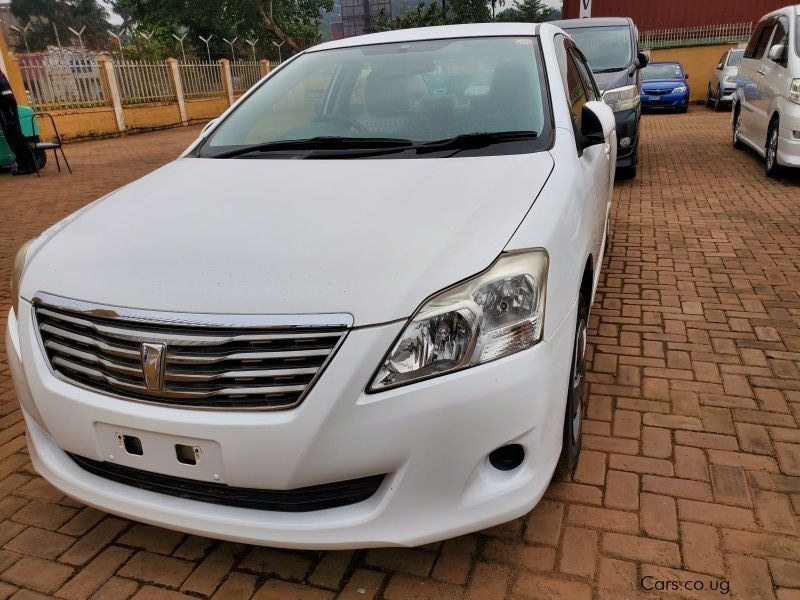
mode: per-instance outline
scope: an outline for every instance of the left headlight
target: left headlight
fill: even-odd
[[[729,75],[724,77],[724,82],[727,83],[736,83],[737,79],[737,75]]]
[[[679,85],[672,90],[672,93],[683,93],[687,91],[687,87],[684,85]]]
[[[35,240],[35,238],[24,243],[18,250],[14,261],[10,286],[11,300],[15,315],[19,315],[19,305],[20,283],[24,270],[27,264],[28,251],[30,247]]]
[[[636,107],[640,104],[640,92],[636,85],[627,86],[608,90],[603,94],[603,99],[608,106],[611,107],[613,112],[618,112],[626,110],[630,110]]]
[[[481,364],[530,348],[542,339],[549,258],[544,249],[503,254],[484,272],[437,294],[425,302],[415,313],[382,363],[369,387],[368,392],[376,392]]]

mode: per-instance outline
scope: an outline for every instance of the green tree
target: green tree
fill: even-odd
[[[263,53],[268,52],[272,54],[276,52],[272,42],[285,44],[284,55],[301,50],[317,42],[319,38],[318,28],[321,10],[333,10],[333,0],[113,0],[114,9],[132,24],[149,29],[161,27],[170,32],[182,26],[190,30],[185,42],[205,54],[205,45],[199,42],[198,36],[214,35],[212,47],[216,54],[227,54],[231,51],[221,38],[231,39],[237,36],[242,44],[242,56],[249,48],[243,43],[245,38],[258,38]]]
[[[71,27],[77,31],[86,26],[82,37],[85,48],[99,50],[105,48],[107,44],[108,12],[95,0],[11,0],[11,13],[24,25],[31,22],[31,28],[26,34],[28,45],[31,51],[44,50],[47,45],[56,45],[59,39],[63,45],[78,45],[78,40],[67,28]],[[25,43],[19,34],[15,40],[12,34],[12,40],[17,50],[25,50]]]
[[[498,14],[496,20],[504,22],[541,22],[548,21],[560,18],[561,14],[559,10],[550,7],[545,4],[544,0],[516,0],[512,6]]]

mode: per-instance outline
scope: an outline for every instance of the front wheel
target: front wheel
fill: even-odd
[[[580,295],[578,305],[578,312],[574,339],[567,400],[566,406],[562,450],[562,462],[571,474],[577,465],[581,449],[581,438],[582,424],[585,413],[587,397],[586,384],[586,350],[588,334],[588,306],[586,300]]]
[[[772,178],[776,178],[780,176],[781,172],[781,168],[778,163],[777,156],[779,137],[779,125],[776,119],[770,125],[767,137],[765,164],[765,172],[767,177]]]
[[[717,90],[715,103],[714,104],[714,110],[715,112],[719,112],[722,110],[723,106],[721,99],[722,97],[722,90],[723,89],[719,88]]]
[[[45,150],[35,150],[34,157],[36,164],[38,170],[42,170],[45,166],[47,162],[47,155]]]
[[[732,131],[732,144],[734,148],[739,150],[744,149],[744,144],[740,141],[741,123],[741,111],[738,107],[734,106],[734,115]]]

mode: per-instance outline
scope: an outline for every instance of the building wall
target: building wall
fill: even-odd
[[[763,14],[790,4],[792,0],[612,0],[591,0],[592,8],[591,17],[615,16],[620,17],[631,17],[641,31],[668,28],[724,24],[757,21]],[[565,18],[578,18],[580,2],[587,0],[564,0]]]

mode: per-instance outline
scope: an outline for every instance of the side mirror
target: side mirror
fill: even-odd
[[[589,101],[583,107],[581,117],[581,130],[579,135],[578,144],[581,151],[589,147],[596,145],[603,144],[615,129],[616,125],[614,114],[612,110],[608,105],[601,101]]]
[[[768,55],[769,59],[775,62],[782,63],[784,59],[786,52],[786,46],[782,44],[776,44],[770,48]]]
[[[201,131],[201,136],[205,134],[210,127],[216,122],[216,119],[212,119],[205,124]]]
[[[721,70],[723,69],[723,65],[722,63],[718,63],[716,67],[716,70]]]
[[[642,52],[638,52],[637,55],[637,64],[638,68],[642,69],[646,67],[648,65],[649,61],[649,60],[646,54]]]
[[[684,79],[688,80],[689,78],[689,74],[687,73],[684,74]]]

